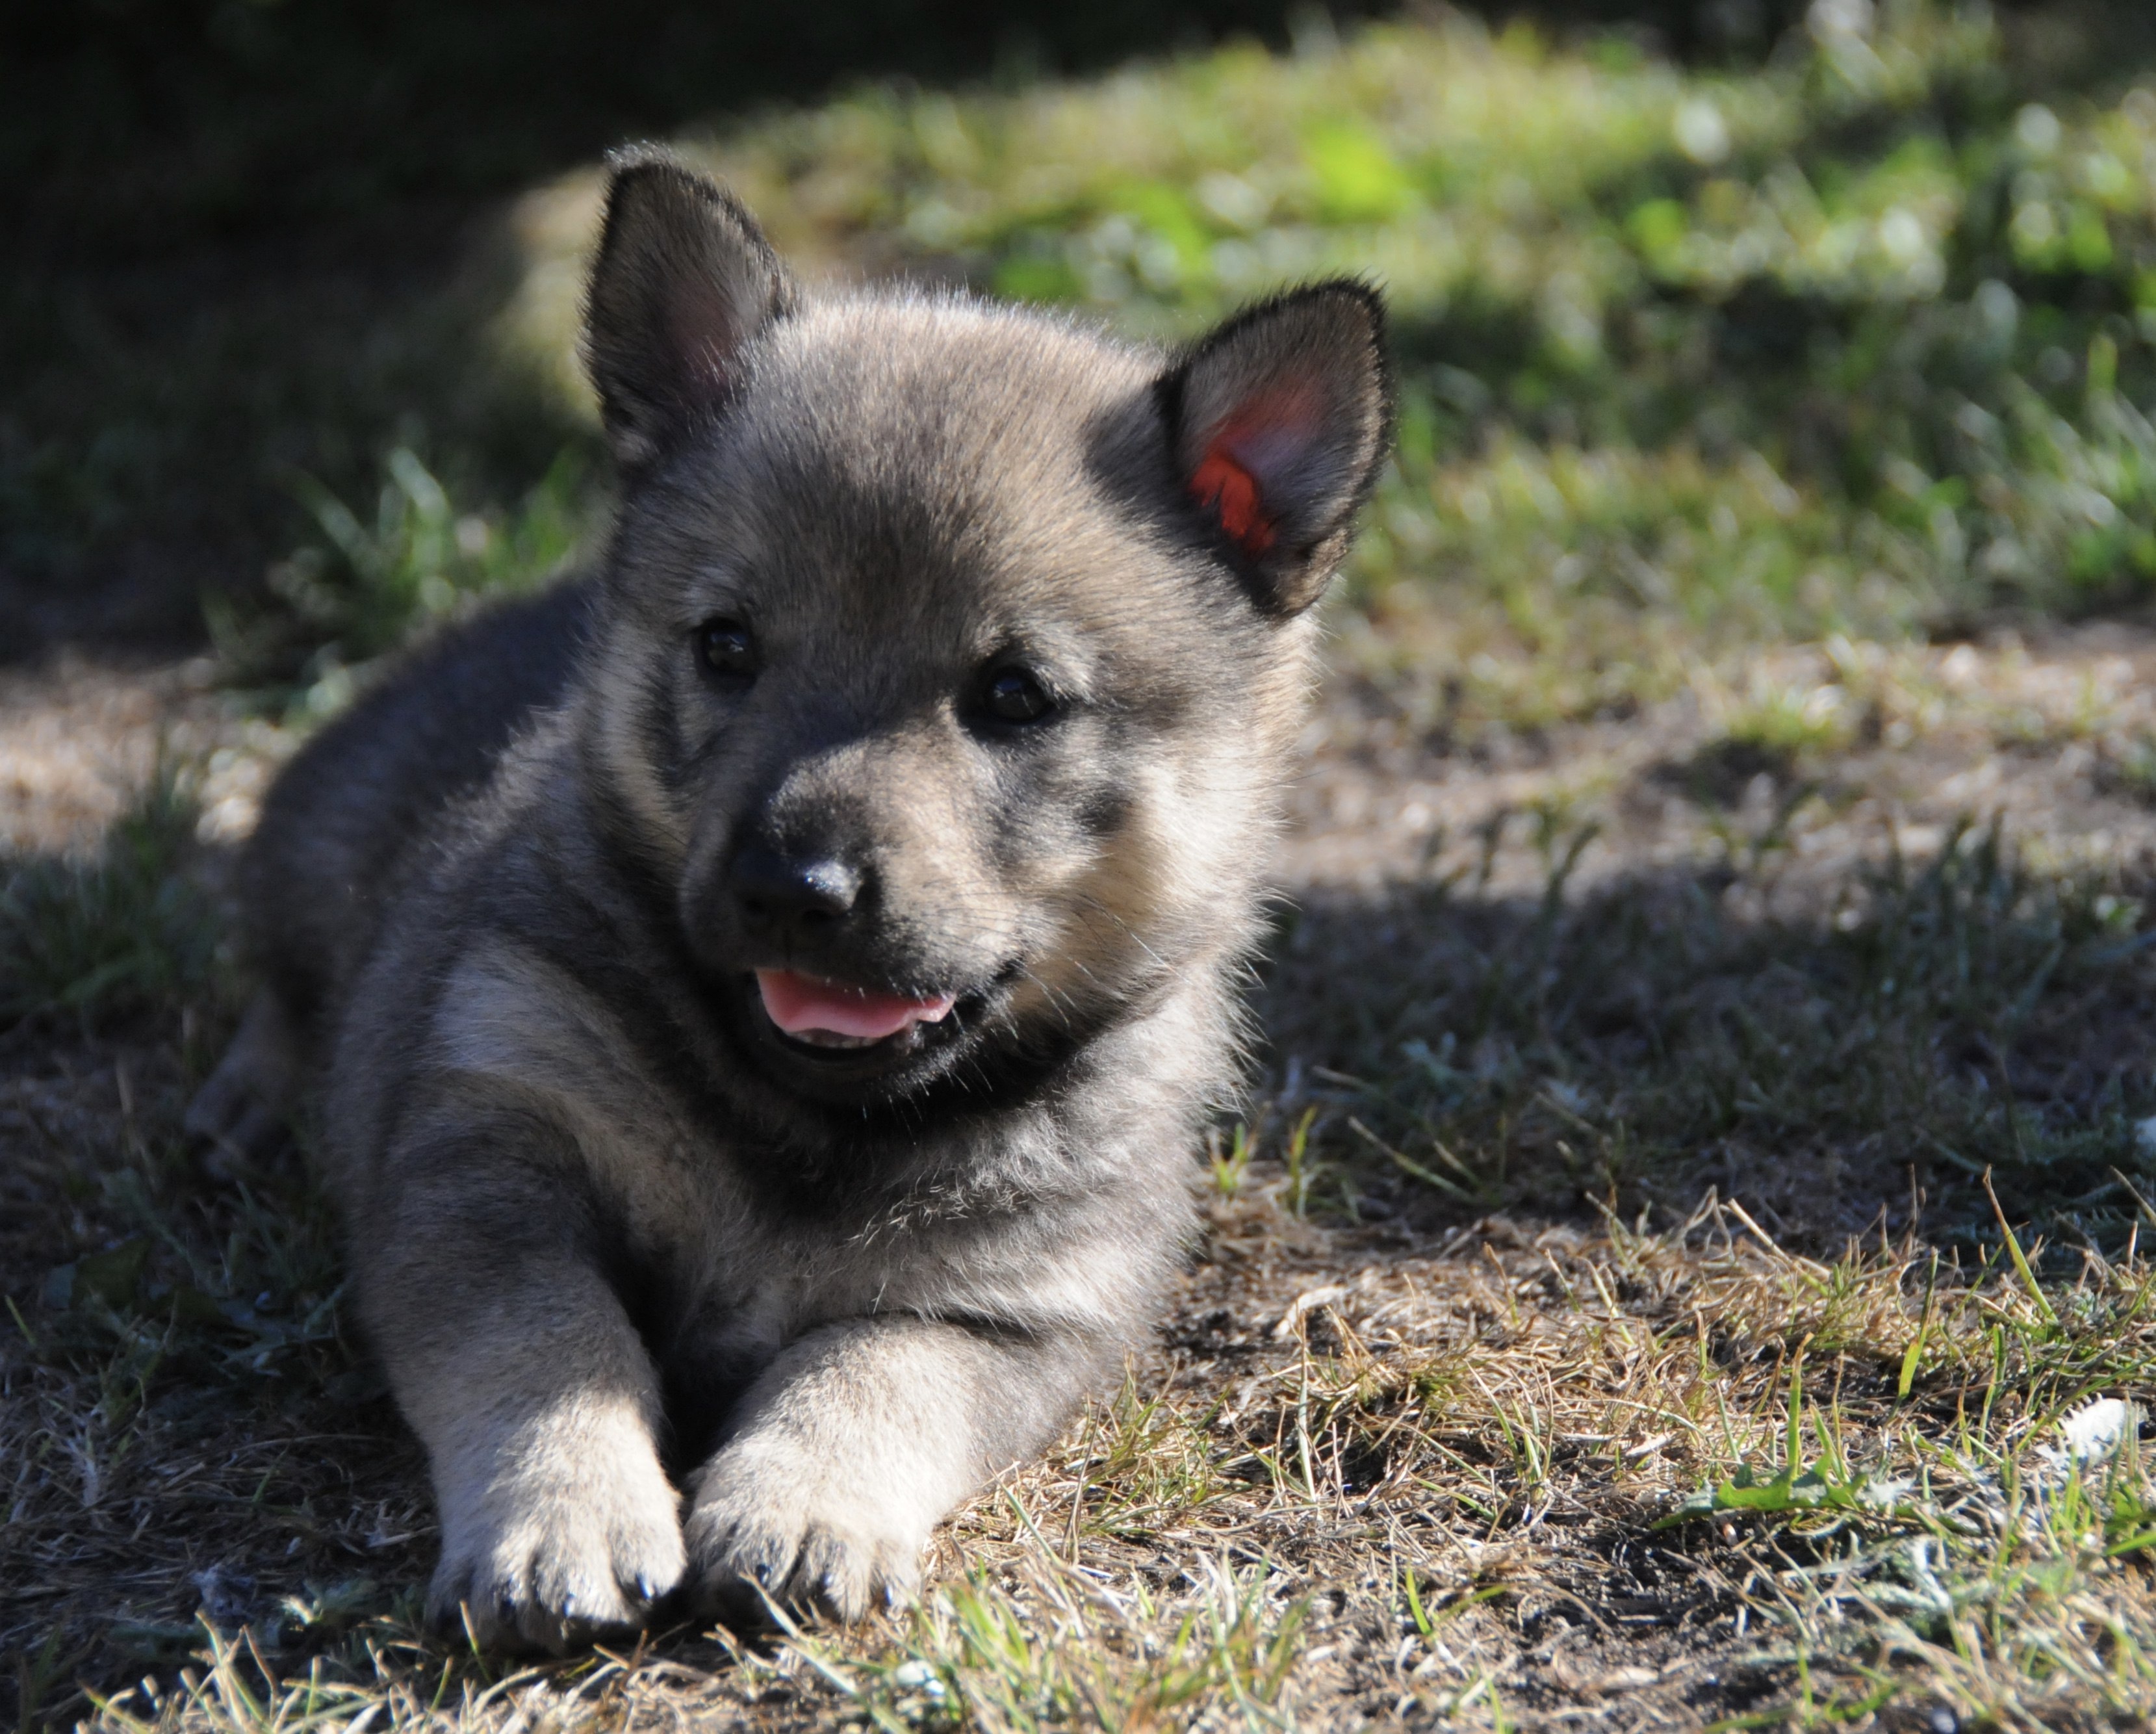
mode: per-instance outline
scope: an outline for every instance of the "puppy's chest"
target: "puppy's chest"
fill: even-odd
[[[972,1209],[947,1188],[891,1187],[865,1171],[848,1186],[817,1186],[790,1151],[761,1146],[712,1123],[708,1104],[682,1100],[652,1076],[623,1070],[576,1091],[585,1184],[612,1263],[660,1295],[670,1315],[752,1318],[783,1338],[824,1319],[893,1307],[916,1308],[983,1234],[994,1238],[998,1212]]]
[[[783,1342],[827,1320],[884,1310],[932,1309],[942,1302],[957,1273],[981,1258],[981,1241],[998,1238],[991,1217],[927,1208],[903,1195],[880,1203],[843,1203],[818,1210],[754,1172],[753,1165],[783,1160],[719,1138],[685,1134],[597,1179],[624,1237],[623,1252],[662,1296],[667,1314],[753,1341]]]
[[[728,1162],[706,1151],[702,1166],[707,1185],[652,1189],[620,1217],[629,1232],[610,1263],[612,1279],[661,1374],[671,1445],[691,1461],[721,1438],[726,1418],[743,1392],[791,1346],[829,1325],[889,1313],[933,1315],[963,1307],[971,1275],[985,1250],[946,1227],[916,1224],[863,1234],[846,1222],[786,1221],[746,1205],[738,1178],[715,1176]],[[696,1163],[686,1149],[673,1153],[677,1162]]]
[[[1006,1167],[1014,1154],[992,1137],[943,1154],[919,1150],[899,1160],[945,1177],[936,1185],[907,1186],[874,1165],[892,1158],[864,1148],[854,1173],[817,1176],[802,1156],[742,1136],[721,1103],[688,1088],[635,1039],[617,1010],[538,959],[495,946],[457,969],[436,1015],[437,1057],[452,1075],[514,1090],[567,1134],[579,1155],[583,1189],[615,1279],[660,1335],[692,1318],[757,1340],[785,1340],[829,1319],[880,1310],[935,1310],[947,1303],[957,1273],[993,1253],[1024,1210],[1024,1186],[988,1191],[958,1176]],[[1019,1144],[1053,1145],[1053,1132],[1039,1126]]]

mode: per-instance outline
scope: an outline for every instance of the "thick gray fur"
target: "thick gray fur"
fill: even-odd
[[[661,1602],[722,1613],[761,1589],[848,1617],[912,1587],[932,1527],[978,1486],[1043,1447],[1142,1337],[1182,1253],[1194,1142],[1237,1073],[1236,970],[1252,946],[1276,790],[1303,707],[1319,594],[1382,452],[1387,413],[1376,299],[1354,284],[1320,285],[1250,311],[1183,357],[1162,357],[1023,311],[908,291],[803,298],[741,208],[679,164],[646,152],[619,162],[592,298],[588,351],[625,480],[616,530],[598,574],[488,615],[409,662],[292,762],[244,860],[248,935],[264,990],[193,1114],[204,1139],[246,1145],[311,1087],[328,1177],[347,1226],[356,1306],[429,1458],[443,1534],[431,1609],[490,1644],[557,1649],[639,1626]],[[958,994],[947,1028],[854,1059],[801,1052],[763,1018],[750,971],[783,966],[911,995]],[[738,887],[747,849],[841,865],[860,896],[831,929],[757,930]],[[1277,400],[1303,418],[1250,448],[1268,509],[1264,546],[1239,544],[1189,485],[1209,440]],[[983,712],[983,681],[1020,666],[1055,700],[1043,721],[1014,724]],[[697,649],[715,618],[752,630],[756,670],[714,674]]]

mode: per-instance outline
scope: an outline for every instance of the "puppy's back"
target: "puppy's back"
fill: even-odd
[[[240,864],[239,889],[247,909],[249,949],[306,1041],[316,1039],[324,1008],[338,1004],[372,944],[382,908],[410,850],[447,805],[479,790],[503,749],[532,716],[563,697],[593,611],[598,581],[585,577],[499,606],[420,651],[309,744],[275,782]]]

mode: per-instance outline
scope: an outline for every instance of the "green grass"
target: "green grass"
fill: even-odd
[[[218,983],[218,924],[214,907],[191,869],[198,815],[188,774],[177,765],[161,764],[127,811],[110,826],[97,857],[85,862],[59,858],[0,859],[0,1030],[33,1021],[90,1028],[112,1019],[198,1005],[213,997]]]
[[[1399,321],[1403,414],[1399,460],[1380,492],[1347,593],[1382,677],[1450,699],[1458,727],[1534,726],[1666,695],[1686,661],[1771,636],[1918,635],[2023,609],[2076,614],[2138,604],[2156,577],[2156,440],[2142,408],[2156,383],[2156,95],[2114,69],[2075,89],[2041,88],[2030,26],[1925,0],[1901,0],[1869,38],[1798,33],[1763,65],[1690,72],[1608,38],[1560,46],[1523,23],[1495,34],[1467,20],[1311,33],[1286,57],[1244,46],[1064,85],[951,93],[878,89],[690,136],[685,148],[730,178],[810,271],[916,270],[1106,318],[1122,329],[1173,339],[1277,283],[1348,270],[1384,284]],[[41,448],[17,522],[122,525],[164,498],[239,502],[301,546],[298,564],[257,560],[300,656],[353,625],[294,571],[351,558],[321,505],[371,493],[370,460],[403,449],[483,519],[507,522],[536,484],[565,541],[594,512],[591,406],[575,360],[574,327],[598,183],[582,172],[525,197],[449,291],[353,306],[373,332],[338,414],[312,409],[340,365],[305,309],[309,345],[279,363],[309,403],[233,404],[233,369],[215,343],[159,371],[116,337],[111,390],[68,394],[56,415],[91,418]],[[209,405],[260,454],[203,487]],[[105,421],[144,374],[169,382],[124,425]]]
[[[21,1723],[172,1731],[723,1721],[895,1728],[1552,1726],[1586,1706],[1682,1726],[1926,1726],[2093,1731],[2156,1716],[2155,1492],[2138,1430],[2076,1458],[2066,1427],[2090,1402],[2156,1389],[2156,1109],[2149,605],[2156,572],[2156,49],[2133,15],[1897,3],[1867,31],[1795,28],[1770,54],[1687,67],[1619,34],[1564,36],[1443,16],[1139,63],[1097,78],[855,91],[713,123],[684,147],[726,172],[812,275],[916,270],[1174,340],[1268,286],[1329,269],[1378,276],[1397,309],[1402,435],[1341,595],[1303,810],[1313,844],[1255,993],[1268,1034],[1248,1112],[1212,1137],[1202,1248],[1159,1349],[1049,1454],[975,1503],[942,1539],[924,1603],[853,1633],[661,1634],[649,1649],[527,1668],[479,1659],[413,1623],[432,1540],[420,1465],[343,1324],[331,1221],[299,1165],[207,1182],[176,1129],[233,1003],[187,774],[162,774],[95,857],[0,865],[0,1037],[20,1076],[2,1096],[0,1639]],[[23,289],[0,333],[28,388],[0,424],[0,486],[22,569],[70,574],[146,538],[214,554],[213,640],[228,684],[295,733],[341,705],[379,656],[593,547],[606,503],[572,328],[599,181],[592,168],[530,187],[467,257],[372,280],[299,268],[149,321],[155,275],[69,306],[51,280]]]
[[[235,685],[297,689],[298,716],[318,720],[351,702],[357,670],[496,597],[543,585],[591,551],[593,538],[588,466],[577,447],[566,447],[538,483],[511,507],[460,511],[444,486],[408,446],[390,451],[374,510],[366,519],[316,477],[304,477],[296,488],[312,522],[314,537],[269,570],[266,602],[212,599],[208,618],[223,672]]]
[[[734,180],[797,255],[952,269],[999,291],[1106,314],[1122,327],[1179,335],[1267,286],[1332,270],[1374,276],[1388,288],[1401,330],[1402,461],[1374,511],[1352,594],[1368,605],[1403,586],[1492,610],[1535,651],[1597,601],[1740,634],[1920,628],[2005,601],[2076,609],[2141,595],[2155,566],[2148,425],[2134,404],[2155,378],[2156,234],[2149,165],[2156,94],[2116,87],[2025,103],[2001,28],[1977,13],[1907,3],[1887,8],[1871,40],[1826,33],[1753,71],[1692,75],[1610,43],[1561,52],[1524,24],[1493,36],[1471,23],[1372,28],[1286,59],[1236,51],[1041,94],[865,97],[716,135],[701,154]],[[512,311],[534,346],[562,353],[565,301],[526,294]],[[584,245],[579,196],[536,237],[549,261]],[[2079,244],[2033,240],[2046,223]]]
[[[920,1726],[977,1727],[1019,1734],[1080,1726],[1125,1728],[1175,1727],[1224,1701],[1250,1729],[1292,1726],[1281,1702],[1307,1607],[1282,1597],[1261,1568],[1236,1573],[1224,1560],[1205,1562],[1197,1605],[1168,1614],[1142,1587],[1129,1600],[1106,1594],[1043,1548],[1034,1556],[1023,1600],[981,1572],[937,1594],[914,1613],[893,1650],[864,1665],[824,1638],[787,1622],[788,1656],[803,1659],[833,1690],[844,1714],[893,1734]]]

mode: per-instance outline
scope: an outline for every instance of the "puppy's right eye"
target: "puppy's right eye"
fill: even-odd
[[[1013,667],[1002,670],[992,676],[982,696],[982,709],[989,716],[1002,723],[1021,725],[1041,720],[1053,711],[1055,705],[1038,679],[1029,670]]]
[[[734,680],[751,678],[757,673],[757,661],[753,637],[745,623],[723,616],[706,622],[697,631],[696,640],[698,662],[706,672]]]

